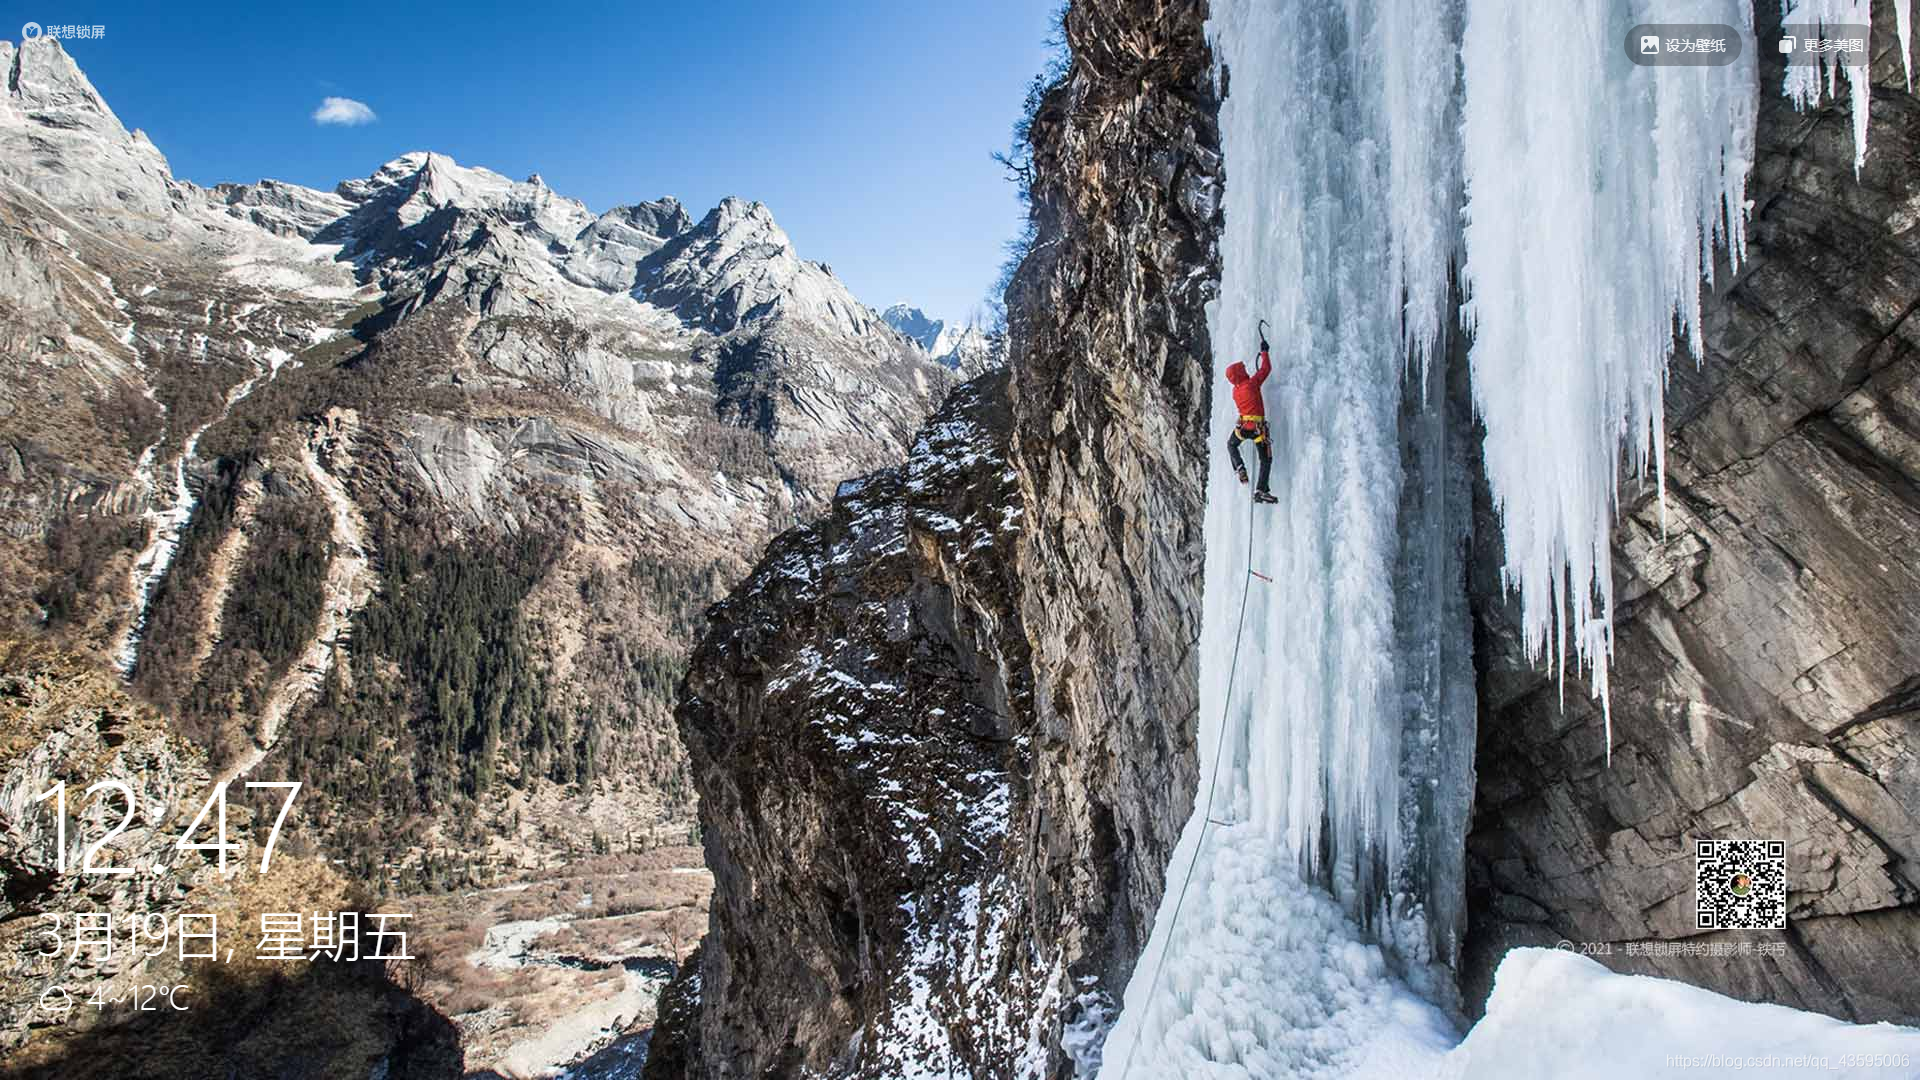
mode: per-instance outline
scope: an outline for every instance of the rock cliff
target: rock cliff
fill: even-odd
[[[1074,60],[1066,78],[1042,103],[1031,126],[1037,242],[1007,292],[1016,419],[1014,457],[1030,525],[1019,550],[1018,574],[1033,657],[1035,717],[1033,803],[1024,816],[1027,843],[1022,865],[1041,956],[1057,956],[1069,978],[1062,1020],[1091,1032],[1125,987],[1162,894],[1168,855],[1191,807],[1196,779],[1197,642],[1201,615],[1202,531],[1212,348],[1204,313],[1219,277],[1217,243],[1223,178],[1211,53],[1203,36],[1208,7],[1194,3],[1089,2],[1071,6],[1064,25]]]
[[[1008,467],[1005,380],[988,378],[957,390],[924,431],[907,466],[845,483],[823,522],[779,538],[747,581],[711,613],[712,630],[692,662],[679,715],[692,760],[716,894],[699,980],[702,1060],[708,1076],[794,1075],[803,1069],[875,1077],[900,1075],[910,1062],[938,1062],[976,1076],[1007,1067],[1022,1049],[1034,981],[1006,865],[1028,772],[1030,679],[1010,555],[1023,523]]]
[[[1076,3],[1064,18],[1072,66],[1033,104],[1031,197],[1038,238],[1010,287],[1011,371],[968,382],[923,431],[906,467],[845,484],[824,523],[780,539],[745,584],[713,613],[713,632],[694,658],[678,719],[693,757],[716,893],[709,942],[678,993],[699,1003],[675,1012],[698,1030],[662,1032],[689,1076],[904,1076],[915,1068],[977,1076],[1061,1075],[1098,1058],[1100,1041],[1158,903],[1168,851],[1191,805],[1201,554],[1199,549],[1209,348],[1203,310],[1216,274],[1220,168],[1204,4]]]
[[[1477,808],[1469,841],[1471,927],[1463,976],[1471,1002],[1483,999],[1493,964],[1508,945],[1570,941],[1610,947],[1609,967],[1671,976],[1744,999],[1772,1001],[1865,1021],[1920,1022],[1920,825],[1919,566],[1911,553],[1920,530],[1920,329],[1910,317],[1920,303],[1920,176],[1910,166],[1920,134],[1920,104],[1908,92],[1890,5],[1876,5],[1870,140],[1864,168],[1855,176],[1852,113],[1842,104],[1800,114],[1777,92],[1785,65],[1765,49],[1747,259],[1705,300],[1706,355],[1698,366],[1677,358],[1669,394],[1665,507],[1650,488],[1625,501],[1613,551],[1620,592],[1612,681],[1612,760],[1607,762],[1602,711],[1574,677],[1564,690],[1522,661],[1497,582],[1498,528],[1483,511],[1476,599],[1481,696]],[[1627,956],[1628,942],[1751,943],[1776,937],[1696,929],[1692,840],[1703,837],[1786,840],[1789,893],[1785,956]],[[1779,10],[1757,5],[1764,41]]]

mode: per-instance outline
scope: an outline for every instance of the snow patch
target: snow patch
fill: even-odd
[[[1873,1080],[1912,1075],[1920,1068],[1920,1030],[1887,1024],[1857,1025],[1781,1006],[1743,1002],[1678,982],[1650,977],[1615,974],[1591,959],[1560,950],[1515,949],[1500,964],[1485,1016],[1431,1075],[1449,1080],[1528,1080],[1549,1075],[1559,1080],[1614,1080],[1619,1077],[1724,1077],[1747,1076]]]

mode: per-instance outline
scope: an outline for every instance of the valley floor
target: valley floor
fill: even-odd
[[[655,1000],[682,958],[704,937],[712,880],[697,846],[669,846],[638,853],[599,856],[483,889],[420,896],[399,902],[416,913],[421,928],[418,994],[458,1026],[469,1076],[528,1078],[574,1075],[569,1067],[610,1057],[630,1058],[631,1071],[590,1074],[635,1076],[644,1057],[643,1040],[653,1023]]]

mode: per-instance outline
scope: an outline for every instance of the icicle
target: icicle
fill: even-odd
[[[1900,53],[1907,90],[1911,93],[1912,87],[1911,43],[1911,0],[1894,0],[1896,19],[1896,30],[1900,48]]]
[[[1836,55],[1820,54],[1814,63],[1788,66],[1784,87],[1786,93],[1800,109],[1817,107],[1823,96],[1837,99],[1839,77],[1846,77],[1856,153],[1854,163],[1856,175],[1863,166],[1866,150],[1870,92],[1869,68],[1865,65],[1857,67],[1841,63]],[[1782,0],[1783,23],[1827,26],[1871,24],[1871,0]],[[1896,15],[1904,65],[1908,62],[1910,0],[1895,0]]]
[[[1716,237],[1736,256],[1743,248],[1745,189],[1757,101],[1752,51],[1728,67],[1687,69],[1685,78],[1651,78],[1618,45],[1623,29],[1653,14],[1585,4],[1577,12],[1524,0],[1468,0],[1464,44],[1465,310],[1476,408],[1486,428],[1483,460],[1502,519],[1508,577],[1519,593],[1526,647],[1538,658],[1553,644],[1555,667],[1563,676],[1570,663],[1605,699],[1613,607],[1610,554],[1622,449],[1632,475],[1662,471],[1663,397],[1676,326],[1698,356],[1700,289]],[[1704,1],[1659,7],[1658,22],[1750,22],[1740,5]]]

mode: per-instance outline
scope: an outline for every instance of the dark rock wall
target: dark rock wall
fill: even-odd
[[[955,391],[925,429],[908,465],[845,483],[822,522],[778,537],[750,578],[711,614],[712,631],[694,656],[678,715],[698,784],[707,857],[717,883],[700,969],[682,976],[680,997],[698,996],[698,1035],[691,1039],[663,1015],[664,1041],[680,1048],[689,1075],[721,1077],[787,1076],[806,1070],[840,1076],[897,1077],[908,1058],[972,1075],[1007,1075],[1016,1035],[989,1015],[1032,1011],[1028,954],[1010,947],[1016,899],[999,869],[1008,856],[1010,810],[1023,793],[1030,698],[1027,649],[1009,568],[1021,521],[1006,454],[1010,419],[1004,374],[986,376]]]
[[[1868,1020],[1920,1021],[1920,726],[1920,379],[1920,237],[1919,102],[1906,89],[1889,5],[1878,5],[1867,164],[1856,179],[1850,111],[1842,104],[1800,114],[1778,92],[1784,65],[1765,49],[1748,258],[1708,300],[1704,363],[1677,360],[1668,402],[1666,523],[1650,490],[1628,500],[1616,537],[1615,572],[1621,596],[1612,679],[1613,758],[1605,762],[1602,712],[1570,677],[1562,711],[1557,686],[1522,661],[1496,582],[1498,526],[1482,516],[1478,601],[1482,704],[1478,801],[1469,847],[1473,880],[1466,984],[1470,1002],[1483,999],[1497,957],[1511,944],[1612,943],[1611,967],[1675,977],[1733,995]],[[1785,934],[1696,930],[1692,837],[1787,840],[1790,924]],[[1682,940],[1700,944],[1785,943],[1784,955],[1627,957],[1626,942]],[[1779,12],[1757,4],[1766,42]]]
[[[1014,352],[1015,456],[1032,521],[1020,549],[1019,575],[1034,656],[1036,733],[1024,874],[1042,947],[1059,950],[1075,977],[1096,976],[1101,990],[1119,997],[1161,898],[1168,855],[1191,809],[1196,779],[1197,643],[1201,617],[1208,383],[1214,369],[1203,307],[1217,287],[1222,173],[1211,52],[1204,39],[1206,4],[1081,0],[1066,15],[1073,69],[1034,119],[1034,203],[1039,239],[1008,294]]]

